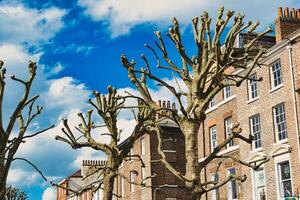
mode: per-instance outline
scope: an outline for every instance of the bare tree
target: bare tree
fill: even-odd
[[[178,125],[184,136],[185,142],[185,149],[186,165],[185,173],[178,171],[166,160],[163,152],[160,148],[160,144],[158,150],[161,156],[161,161],[176,177],[184,182],[186,187],[189,200],[198,200],[201,196],[209,191],[222,186],[231,180],[237,180],[244,181],[246,176],[230,175],[224,180],[217,182],[209,182],[201,180],[200,173],[204,168],[210,164],[213,159],[231,159],[238,163],[255,169],[259,167],[259,164],[251,164],[228,155],[221,156],[217,154],[232,140],[236,138],[252,144],[253,136],[245,137],[240,134],[241,130],[237,124],[232,130],[232,134],[217,146],[203,161],[199,162],[198,150],[198,130],[205,120],[205,111],[213,97],[222,90],[225,86],[235,86],[239,87],[244,80],[250,79],[249,75],[256,66],[260,66],[259,62],[266,50],[253,48],[258,39],[271,31],[271,28],[259,33],[242,48],[238,48],[234,46],[236,40],[239,33],[246,32],[253,34],[260,22],[255,23],[249,22],[244,25],[244,15],[238,14],[234,16],[234,11],[228,11],[225,15],[223,6],[219,10],[213,34],[210,27],[212,20],[206,11],[199,17],[195,17],[192,21],[192,25],[194,33],[194,42],[197,48],[197,52],[192,57],[188,55],[184,46],[180,32],[179,23],[175,17],[173,20],[173,25],[168,31],[167,36],[175,47],[180,58],[179,63],[175,60],[170,58],[164,38],[159,31],[154,32],[159,41],[155,41],[156,48],[147,44],[145,45],[153,54],[157,62],[157,68],[167,70],[171,72],[175,80],[181,79],[188,90],[183,92],[178,84],[178,89],[165,81],[160,77],[154,74],[152,69],[145,55],[140,56],[144,62],[144,66],[140,70],[135,68],[136,60],[129,61],[125,55],[120,56],[122,64],[127,70],[130,81],[133,83],[146,103],[150,106],[152,111],[158,109],[158,106],[153,99],[149,91],[149,87],[147,83],[148,79],[169,90],[176,99],[180,109],[180,113],[169,110],[172,114],[172,118]],[[234,19],[227,33],[224,29],[232,18]],[[159,125],[156,129],[160,137]],[[225,36],[224,42],[220,37]],[[159,56],[159,51],[163,56]]]
[[[4,199],[5,192],[8,173],[10,168],[13,161],[17,160],[21,160],[26,162],[34,167],[43,177],[46,180],[42,174],[31,162],[24,158],[16,158],[15,155],[20,147],[21,143],[24,143],[26,139],[36,136],[48,130],[54,126],[51,126],[47,128],[32,134],[26,136],[26,133],[31,123],[35,118],[41,114],[43,107],[38,106],[34,107],[36,100],[40,97],[37,95],[30,97],[31,90],[33,81],[36,75],[37,68],[36,63],[32,62],[29,63],[28,68],[29,76],[27,80],[23,80],[13,75],[11,77],[12,80],[19,83],[24,86],[24,91],[23,95],[19,101],[18,99],[17,105],[14,109],[8,120],[8,122],[2,117],[9,114],[3,112],[3,102],[5,90],[5,76],[6,70],[3,66],[4,62],[0,60],[0,199]],[[14,102],[14,99],[9,101]],[[7,126],[5,127],[6,122]]]
[[[107,162],[97,170],[96,170],[90,175],[99,172],[100,178],[87,187],[90,187],[94,185],[93,190],[95,191],[99,189],[103,189],[103,200],[111,200],[114,194],[113,190],[115,178],[118,176],[126,177],[126,176],[118,172],[119,167],[123,161],[131,157],[140,160],[143,168],[144,163],[139,155],[130,155],[129,152],[137,138],[147,131],[147,127],[150,126],[153,120],[150,120],[155,112],[149,112],[149,108],[143,103],[143,100],[136,97],[139,101],[139,106],[125,106],[126,99],[133,97],[129,96],[121,96],[117,94],[117,90],[109,85],[107,97],[95,91],[94,94],[96,102],[90,99],[89,102],[94,108],[101,120],[103,120],[103,125],[98,125],[93,122],[92,115],[93,110],[88,110],[86,117],[81,113],[77,113],[82,122],[75,128],[82,135],[77,139],[68,124],[68,122],[65,118],[63,121],[64,128],[62,128],[62,131],[67,138],[56,136],[56,139],[66,143],[74,149],[85,147],[88,147],[105,153],[107,157]],[[139,111],[135,114],[136,124],[131,134],[122,145],[119,145],[121,132],[123,131],[117,127],[118,115],[122,109],[136,109]],[[105,143],[100,142],[94,139],[93,132],[99,136],[109,136],[110,138],[109,142]],[[101,130],[97,128],[106,128],[108,132]],[[125,180],[129,180],[127,177]]]
[[[28,197],[26,193],[17,188],[14,188],[10,186],[7,189],[6,187],[6,191],[4,200],[24,200],[28,199]]]

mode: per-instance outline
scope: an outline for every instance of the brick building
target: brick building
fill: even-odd
[[[261,46],[268,48],[266,55],[262,60],[265,65],[255,68],[251,76],[264,78],[261,82],[247,80],[238,88],[227,87],[210,102],[210,106],[206,112],[207,116],[203,127],[199,128],[199,161],[206,157],[218,143],[222,142],[230,132],[233,125],[239,123],[244,136],[251,134],[256,137],[252,145],[237,140],[230,143],[221,153],[234,156],[250,163],[258,162],[267,157],[271,160],[264,164],[259,170],[255,171],[229,160],[224,160],[217,174],[215,173],[219,160],[213,161],[202,174],[204,179],[209,180],[223,179],[231,173],[246,174],[247,178],[246,182],[232,181],[220,188],[207,194],[201,199],[224,200],[232,200],[236,199],[249,200],[265,200],[284,199],[284,197],[299,196],[300,188],[299,111],[300,101],[300,10],[279,8],[275,23],[276,37],[268,36],[264,37],[256,43],[257,48]],[[181,188],[182,184],[159,162],[155,162],[159,157],[157,150],[157,139],[156,134],[144,134],[135,143],[131,153],[140,155],[145,163],[145,167],[136,159],[125,161],[118,171],[137,183],[144,178],[153,174],[158,174],[151,179],[146,179],[146,184],[152,186],[152,188],[143,187],[129,184],[120,176],[115,182],[115,193],[119,195],[113,199],[172,200],[185,199],[185,191]],[[184,173],[184,146],[183,137],[178,128],[171,121],[167,121],[161,124],[164,130],[164,141],[163,148],[168,160],[173,164]],[[241,46],[254,35],[240,34],[236,42],[237,48]],[[232,73],[244,73],[241,71]]]
[[[272,45],[272,41],[271,37],[264,37],[258,45],[269,47],[266,56],[261,60],[265,65],[261,67],[256,67],[251,76],[256,77],[262,77],[263,81],[259,82],[250,80],[243,83],[240,87],[234,88],[227,87],[211,101],[210,108],[206,111],[207,115],[204,128],[199,130],[200,134],[204,136],[199,138],[199,144],[203,146],[200,150],[199,154],[201,159],[211,152],[215,146],[226,138],[226,135],[230,134],[230,128],[234,124],[239,123],[242,130],[242,134],[247,137],[250,133],[256,138],[251,146],[245,142],[233,141],[220,153],[232,155],[250,163],[258,162],[264,158],[269,157],[270,161],[264,164],[259,170],[255,171],[229,160],[224,160],[217,175],[215,173],[219,160],[213,162],[207,167],[206,172],[203,176],[208,180],[224,179],[229,173],[236,173],[241,175],[246,174],[248,179],[242,184],[237,181],[231,181],[221,188],[211,192],[202,199],[248,199],[262,200],[267,199],[284,199],[284,197],[299,196],[300,189],[299,130],[299,117],[300,61],[300,10],[286,8],[283,10],[279,7],[277,20],[275,20],[276,42]],[[237,46],[242,47],[245,35],[241,34],[238,39]],[[232,72],[235,73],[244,73],[242,72]]]
[[[71,175],[65,178],[59,182],[56,191],[57,200],[92,200],[90,199],[97,200],[101,200],[101,194],[102,196],[101,190],[96,190],[98,191],[93,194],[91,188],[95,186],[97,184],[96,181],[102,178],[98,176],[101,174],[101,169],[105,164],[106,161],[97,160],[83,160],[81,168]]]
[[[125,179],[120,176],[116,179],[113,193],[115,193],[114,200],[133,200],[137,199],[146,200],[184,200],[186,195],[181,182],[164,167],[158,160],[160,157],[157,150],[158,146],[158,141],[156,133],[151,133],[147,134],[142,134],[142,136],[136,140],[133,147],[130,152],[130,155],[138,155],[143,159],[144,167],[139,159],[133,157],[130,159],[124,160],[119,169],[119,173],[129,178],[129,180],[140,184],[145,178],[155,174],[157,175],[145,180],[146,187],[141,186],[128,183]],[[86,186],[96,180],[97,175],[101,173],[101,170],[93,176],[86,178],[95,168],[99,161],[84,161],[81,169],[70,176],[62,180],[57,188],[57,200],[92,200],[101,200],[101,190],[97,190],[96,194],[92,195],[91,190]],[[160,122],[163,136],[162,141],[162,148],[169,162],[178,169],[184,172],[184,144],[183,135],[173,122],[167,119],[162,119],[161,117]],[[171,108],[171,105],[169,101],[162,101],[160,106]],[[121,146],[128,141],[126,140],[119,145]],[[72,190],[77,191],[76,195]],[[175,109],[174,104],[173,105],[173,109]]]

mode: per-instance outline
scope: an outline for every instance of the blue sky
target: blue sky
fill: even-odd
[[[58,0],[0,0],[0,59],[4,61],[9,74],[15,73],[22,77],[26,77],[26,66],[29,60],[38,62],[39,72],[32,92],[41,94],[40,104],[45,105],[45,111],[30,128],[31,132],[52,124],[58,125],[57,127],[36,138],[27,141],[21,148],[18,155],[28,158],[38,166],[50,180],[57,181],[79,168],[82,159],[102,159],[104,154],[86,149],[74,151],[69,147],[54,140],[55,135],[60,134],[60,121],[62,117],[69,118],[70,124],[74,125],[79,122],[76,116],[77,112],[84,111],[88,108],[87,101],[92,90],[97,90],[104,93],[108,84],[113,85],[123,91],[128,90],[135,92],[128,81],[126,72],[121,66],[119,56],[123,53],[138,60],[141,53],[151,54],[142,46],[146,43],[153,44],[154,38],[153,31],[159,29],[163,32],[167,30],[174,15],[182,22],[184,41],[187,49],[191,52],[194,48],[190,25],[190,19],[207,9],[213,17],[220,5],[224,5],[226,9],[232,9],[245,13],[248,20],[260,20],[262,29],[272,24],[276,16],[278,6],[300,7],[296,0],[263,0],[242,1],[234,0],[159,0],[77,0],[64,1]],[[54,189],[44,182],[32,168],[21,162],[17,162],[13,164],[9,179],[9,183],[26,191],[32,200],[51,200],[55,199]],[[5,112],[9,113],[15,104],[12,99],[16,99],[21,89],[8,80],[8,87],[4,106]],[[120,128],[129,127],[135,122],[124,113],[120,120]],[[155,97],[163,99],[169,98],[165,90],[153,87],[153,93]],[[167,73],[160,73],[160,77],[166,77]],[[127,128],[125,132],[131,132]]]

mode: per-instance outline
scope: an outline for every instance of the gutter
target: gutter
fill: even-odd
[[[299,129],[299,125],[297,113],[297,98],[295,94],[295,87],[294,72],[294,68],[292,56],[292,42],[290,39],[287,47],[289,56],[290,78],[291,78],[292,93],[293,101],[294,113],[295,125],[297,138],[298,148],[298,154],[299,164],[300,162],[300,142]]]

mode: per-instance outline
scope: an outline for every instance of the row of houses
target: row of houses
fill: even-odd
[[[279,8],[275,24],[276,35],[264,37],[255,44],[259,47],[267,47],[268,51],[262,61],[266,65],[254,69],[251,77],[262,77],[263,81],[259,82],[251,80],[245,82],[239,87],[226,87],[222,92],[215,96],[206,112],[205,126],[199,128],[199,162],[203,159],[221,142],[230,134],[233,124],[239,123],[244,136],[251,134],[255,137],[252,145],[236,140],[232,141],[220,154],[228,154],[250,163],[257,162],[267,157],[271,159],[255,171],[229,160],[224,160],[218,172],[215,173],[218,166],[218,161],[213,161],[201,174],[205,180],[216,180],[225,178],[229,174],[247,174],[247,180],[243,183],[234,180],[202,197],[203,199],[222,200],[233,200],[238,199],[249,200],[284,199],[292,197],[299,197],[300,189],[300,145],[299,141],[300,73],[300,10]],[[135,181],[141,181],[145,177],[154,174],[159,175],[147,180],[147,185],[153,185],[149,188],[130,184],[120,177],[116,180],[114,191],[117,195],[113,199],[172,200],[182,200],[186,199],[185,191],[182,187],[182,183],[178,180],[159,162],[150,162],[159,158],[157,150],[157,139],[155,134],[143,134],[135,143],[131,153],[141,155],[146,167],[142,167],[140,162],[133,160],[124,161],[119,171]],[[169,161],[180,170],[184,171],[185,162],[183,137],[179,129],[171,121],[162,124],[164,131],[164,140],[163,149]],[[101,167],[101,162],[84,161],[81,170],[60,182],[64,187],[57,187],[57,200],[74,199],[74,193],[70,190],[63,189],[68,187],[78,191],[85,185],[82,181],[86,175],[86,170],[96,166]],[[81,195],[75,195],[77,199],[100,199],[102,193],[92,194],[90,190],[82,190]],[[236,42],[236,47],[242,47],[254,35],[240,34]]]

